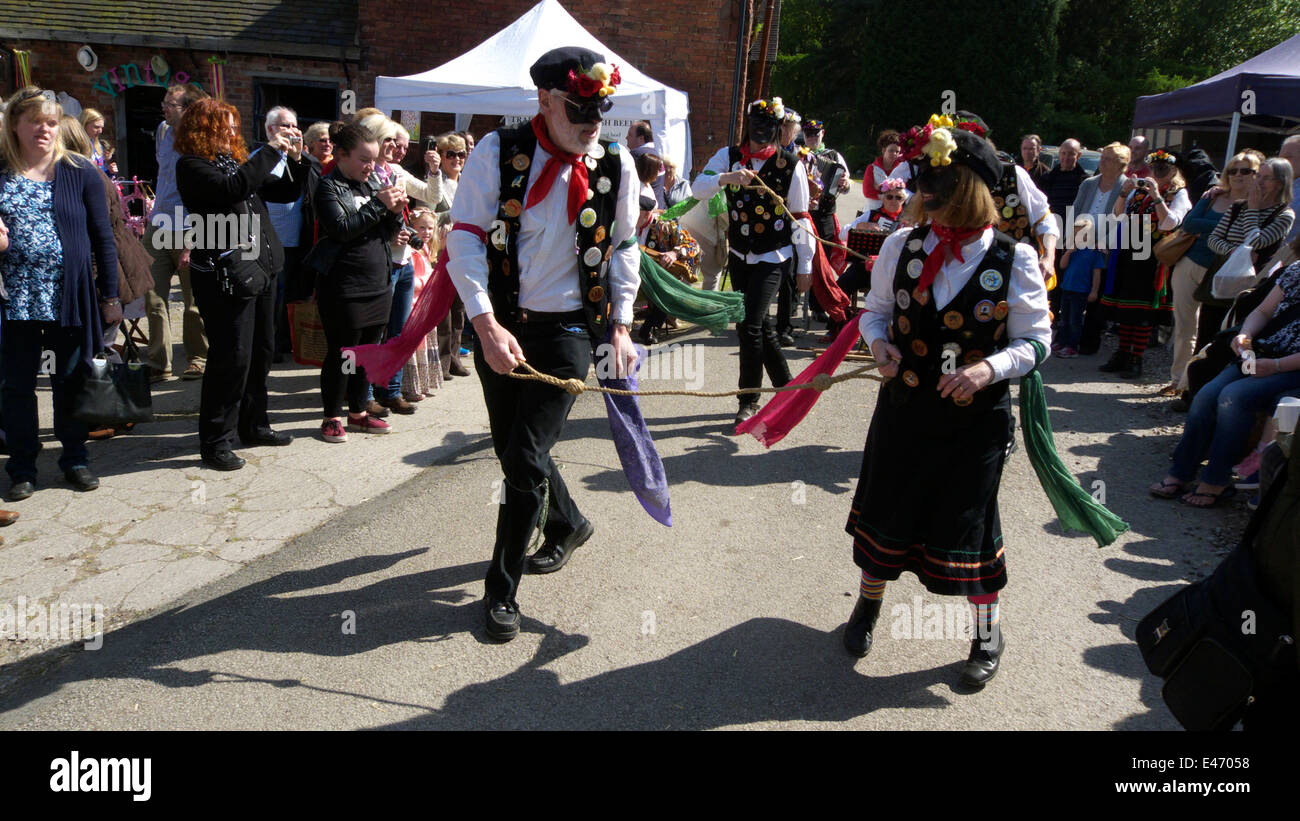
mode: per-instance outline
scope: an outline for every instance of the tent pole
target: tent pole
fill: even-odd
[[[732,116],[730,122],[728,144],[735,145],[739,137],[737,131],[739,118],[743,115],[744,94],[748,79],[747,74],[750,24],[749,13],[752,0],[740,0],[740,19],[737,35],[737,49],[733,83]]]
[[[1224,166],[1225,168],[1234,155],[1241,116],[1240,110],[1233,112],[1227,146],[1227,151]]]

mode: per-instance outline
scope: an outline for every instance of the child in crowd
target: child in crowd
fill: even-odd
[[[442,387],[442,371],[439,356],[436,330],[428,335],[424,345],[417,349],[411,358],[403,367],[402,383],[404,399],[409,402],[418,402],[426,396],[433,396],[436,389]],[[414,278],[413,304],[417,304],[424,287],[432,279],[434,266],[442,245],[442,239],[446,232],[438,229],[438,219],[434,212],[427,209],[419,209],[412,213],[410,223],[422,245],[412,253],[412,261],[415,267]]]
[[[1053,346],[1058,357],[1065,358],[1077,357],[1082,333],[1086,304],[1098,301],[1103,267],[1106,263],[1105,255],[1095,248],[1093,221],[1085,215],[1074,222],[1074,246],[1063,255],[1061,264],[1065,271],[1061,285],[1062,290],[1060,308],[1062,315],[1059,326],[1057,343]]]

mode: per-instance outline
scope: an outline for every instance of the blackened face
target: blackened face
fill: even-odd
[[[772,142],[776,139],[779,122],[767,116],[751,115],[749,119],[749,132],[750,140],[757,144],[767,144]]]
[[[951,201],[957,184],[958,177],[955,165],[937,167],[931,166],[926,162],[917,175],[917,190],[926,211],[933,213],[941,210]]]

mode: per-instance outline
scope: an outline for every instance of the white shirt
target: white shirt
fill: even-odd
[[[1054,236],[1060,239],[1061,233],[1056,220],[1051,215],[1049,202],[1046,196],[1034,183],[1028,172],[1018,165],[1014,165],[1017,181],[1017,192],[1020,198],[1026,205],[1029,220],[1034,229],[1034,233],[1040,236]],[[910,163],[901,161],[889,176],[907,181],[911,179],[912,175]]]
[[[567,215],[567,197],[572,168],[565,164],[543,201],[521,212],[517,245],[520,283],[518,305],[527,310],[558,313],[580,310],[583,306],[574,224]],[[630,326],[639,282],[640,249],[635,245],[618,251],[620,244],[632,237],[639,214],[639,184],[630,152],[621,148],[619,196],[610,232],[613,251],[607,275],[613,321]],[[453,223],[468,223],[481,228],[490,239],[500,203],[499,135],[495,131],[484,138],[471,153],[460,176],[451,213]],[[448,269],[470,319],[493,310],[487,291],[488,267],[485,244],[470,231],[452,230],[447,236]],[[550,155],[538,144],[533,153],[527,190],[531,190]]]
[[[797,256],[796,273],[800,275],[811,274],[816,242],[812,227],[807,220],[795,220],[791,226],[792,245],[761,254],[749,253],[743,257],[747,264],[755,264],[760,262],[783,263],[793,255]],[[693,194],[699,201],[708,201],[721,187],[717,175],[752,166],[740,162],[728,164],[730,147],[722,147],[707,163],[704,170],[692,183]],[[792,176],[790,188],[785,197],[787,208],[792,214],[807,212],[809,208],[809,190],[806,168],[802,162],[796,162],[796,169]],[[743,255],[734,248],[730,252],[739,258]]]
[[[1010,311],[1006,320],[1009,346],[984,359],[993,369],[993,382],[1021,376],[1032,370],[1035,364],[1035,353],[1029,341],[1037,339],[1048,350],[1052,341],[1047,293],[1039,270],[1037,254],[1024,243],[1016,243],[1007,298]],[[893,318],[895,298],[893,286],[898,260],[911,229],[899,229],[886,239],[872,271],[871,288],[866,301],[866,310],[859,321],[860,334],[869,346],[877,339],[888,340],[887,330]],[[940,311],[966,286],[993,242],[994,230],[990,228],[984,231],[976,242],[963,246],[962,251],[965,261],[946,260],[936,277],[931,289],[936,311]],[[932,231],[927,237],[922,248],[928,255],[939,243]]]

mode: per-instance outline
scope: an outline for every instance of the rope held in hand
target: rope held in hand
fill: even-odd
[[[759,178],[754,176],[755,185],[742,186],[748,189],[764,192],[786,211],[793,214],[784,199]],[[864,261],[870,261],[870,257],[838,243],[821,237],[814,234],[815,239],[824,245],[840,249]]]
[[[817,374],[811,382],[777,387],[761,387],[718,392],[708,392],[677,390],[646,390],[634,391],[589,385],[583,380],[574,378],[564,379],[539,372],[526,362],[521,362],[518,367],[523,368],[524,372],[514,371],[508,374],[512,378],[542,382],[561,389],[572,395],[591,392],[622,396],[688,396],[708,398],[719,398],[762,393],[774,393],[792,390],[809,389],[824,391],[837,383],[853,379],[869,379],[882,382],[887,381],[879,376],[867,372],[879,368],[881,363],[875,362],[841,374]]]

